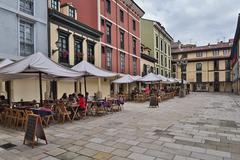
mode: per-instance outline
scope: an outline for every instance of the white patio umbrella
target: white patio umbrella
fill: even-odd
[[[8,59],[6,59],[0,62],[0,68],[1,68],[13,63],[14,62]]]
[[[114,73],[100,68],[86,61],[83,61],[79,63],[73,67],[72,66],[72,70],[82,73],[83,73],[85,90],[85,97],[87,92],[86,87],[86,77],[89,76],[93,76],[105,78],[117,76],[117,73]]]
[[[123,84],[132,83],[136,81],[141,78],[143,77],[139,76],[132,76],[128,74],[120,78],[113,81],[112,83]]]
[[[138,81],[145,82],[157,82],[162,81],[162,78],[157,75],[153,73],[150,73],[148,74],[143,77],[139,79],[138,80]]]
[[[40,105],[42,105],[42,74],[47,77],[70,77],[74,78],[79,77],[83,75],[83,73],[77,72],[70,69],[66,67],[62,66],[55,62],[51,60],[43,54],[39,52],[38,52],[22,59],[14,63],[8,65],[0,69],[0,76],[2,77],[6,77],[6,76],[10,78],[19,75],[23,74],[25,76],[37,76],[39,77],[40,95]]]

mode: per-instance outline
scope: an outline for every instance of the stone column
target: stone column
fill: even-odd
[[[102,94],[101,89],[102,91],[101,84],[101,78],[98,78],[98,95],[101,99],[102,98]]]

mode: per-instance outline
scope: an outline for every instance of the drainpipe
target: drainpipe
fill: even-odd
[[[118,45],[119,47],[119,41],[118,36],[119,32],[118,23],[118,0],[116,0],[116,43],[117,41],[116,46],[116,50],[117,54],[116,52],[117,66],[117,72],[120,72],[119,67],[120,69],[119,64],[120,61],[119,60],[119,54],[120,56],[119,49]]]

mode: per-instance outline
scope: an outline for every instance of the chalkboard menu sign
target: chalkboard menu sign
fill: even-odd
[[[38,139],[40,139],[45,140],[45,141],[47,145],[47,140],[42,126],[41,117],[37,115],[33,114],[29,114],[31,115],[28,115],[27,120],[25,132],[25,135],[23,144],[25,144],[26,140],[27,141],[32,145],[32,148],[36,142],[36,137],[38,141]]]
[[[158,100],[156,96],[151,96],[150,98],[150,102],[149,107],[159,107]]]

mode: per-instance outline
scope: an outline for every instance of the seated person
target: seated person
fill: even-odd
[[[66,93],[65,92],[61,98],[63,100],[67,100],[67,98],[68,98]]]
[[[79,96],[78,101],[79,107],[79,111],[82,112],[86,110],[86,105],[84,96],[82,94],[78,94],[78,98]]]

